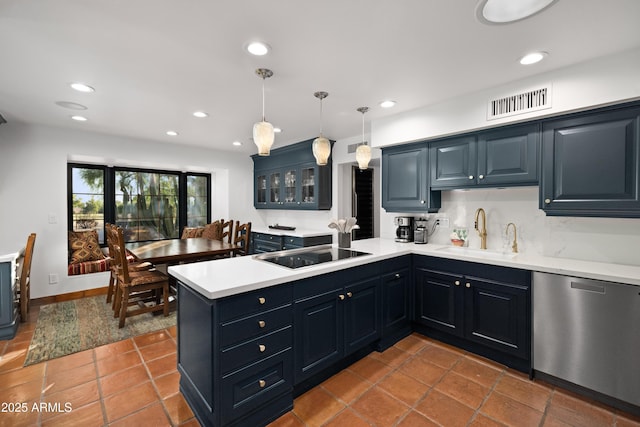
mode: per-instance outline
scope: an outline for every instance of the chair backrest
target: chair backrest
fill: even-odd
[[[30,272],[32,261],[34,248],[36,237],[36,233],[31,233],[28,237],[22,266],[22,270],[20,276],[20,283],[21,289],[25,289],[29,285],[30,277]]]
[[[118,274],[122,276],[123,282],[126,284],[130,283],[129,271],[128,264],[128,258],[127,260],[123,228],[116,226],[112,226],[113,240],[114,259],[116,268]]]
[[[221,241],[225,241],[225,239],[228,243],[232,243],[234,235],[233,234],[233,220],[229,220],[225,222],[224,219],[220,219],[221,225],[221,235],[220,239]]]
[[[241,225],[239,221],[236,221],[235,230],[235,235],[233,243],[240,247],[234,252],[238,255],[248,255],[250,251],[249,252],[249,248],[251,229],[251,222],[246,223]]]

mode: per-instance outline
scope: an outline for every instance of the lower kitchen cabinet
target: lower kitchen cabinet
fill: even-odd
[[[530,271],[431,257],[415,256],[414,260],[416,293],[415,320],[418,331],[485,356],[528,373],[531,368],[531,297],[530,293],[531,275]]]
[[[321,235],[305,237],[256,232],[252,232],[250,245],[254,254],[307,247],[326,244],[331,244],[333,239],[332,234]]]
[[[401,257],[381,262],[382,312],[382,339],[378,349],[383,350],[405,336],[411,333],[413,290],[411,275],[411,255]]]

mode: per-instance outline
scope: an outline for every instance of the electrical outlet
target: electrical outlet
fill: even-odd
[[[449,228],[449,218],[445,218],[443,217],[441,218],[436,218],[436,225],[443,228]]]
[[[49,275],[49,284],[57,284],[59,280],[58,278],[58,274],[52,273],[50,274]]]

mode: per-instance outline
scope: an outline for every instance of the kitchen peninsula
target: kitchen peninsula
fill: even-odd
[[[373,350],[381,350],[412,331],[431,333],[439,340],[441,331],[431,326],[435,315],[419,292],[429,292],[418,280],[419,274],[432,274],[426,282],[452,277],[451,290],[476,296],[474,286],[483,289],[483,295],[500,297],[482,301],[475,316],[484,315],[495,308],[504,309],[500,317],[491,317],[476,324],[467,323],[456,331],[442,336],[452,336],[454,345],[468,345],[470,350],[526,372],[531,369],[531,272],[535,271],[640,286],[640,267],[562,259],[471,250],[453,251],[450,246],[403,244],[384,239],[367,239],[353,242],[351,249],[371,254],[292,270],[251,257],[245,257],[169,267],[169,272],[178,282],[178,368],[181,375],[180,388],[202,425],[266,424],[291,409],[294,397]],[[480,327],[487,330],[465,336],[460,332]],[[448,269],[464,268],[466,272],[453,276]],[[504,325],[519,325],[507,330]],[[477,279],[481,273],[485,276],[483,281]]]

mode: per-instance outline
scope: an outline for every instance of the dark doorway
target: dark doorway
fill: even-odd
[[[354,166],[352,169],[352,213],[357,219],[357,223],[360,228],[355,230],[353,238],[355,240],[370,238],[374,237],[373,199],[373,169],[360,170],[359,168]]]

